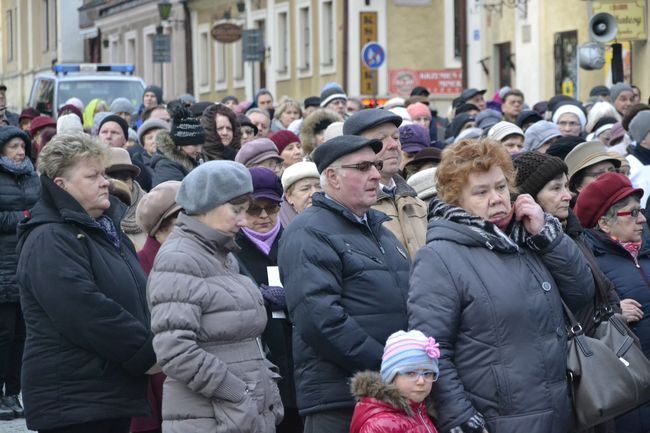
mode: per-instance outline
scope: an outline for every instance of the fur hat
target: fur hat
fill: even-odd
[[[523,152],[514,158],[513,163],[516,169],[516,184],[518,189],[521,194],[530,194],[535,200],[537,195],[544,187],[547,183],[563,173],[568,174],[568,167],[560,158],[553,156],[536,152]]]
[[[403,371],[412,371],[420,369],[434,371],[437,378],[439,372],[438,359],[440,356],[440,352],[438,344],[433,337],[426,337],[421,331],[413,330],[406,332],[400,330],[390,335],[387,339],[382,358],[380,374],[384,383],[392,383],[396,375]]]
[[[142,197],[136,209],[136,222],[149,236],[153,237],[164,220],[176,212],[182,209],[176,202],[176,197],[181,185],[180,181],[170,180],[159,184]]]
[[[252,193],[253,187],[250,172],[241,164],[233,161],[219,160],[217,161],[210,161],[202,164],[190,172],[183,180],[176,196],[176,202],[190,215],[203,214],[235,198]]]

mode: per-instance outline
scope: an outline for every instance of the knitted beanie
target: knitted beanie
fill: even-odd
[[[109,111],[113,113],[120,113],[125,112],[131,114],[135,111],[135,108],[131,101],[126,98],[122,97],[118,97],[112,102],[110,106]]]
[[[420,102],[416,102],[407,106],[406,109],[412,119],[415,119],[419,117],[426,117],[430,119],[432,118],[432,114],[428,106]]]
[[[633,91],[632,87],[628,84],[624,83],[617,83],[612,86],[610,90],[610,101],[611,99],[612,103],[615,102],[621,92],[626,91],[633,92]]]
[[[320,104],[321,108],[325,108],[329,103],[337,99],[342,99],[347,101],[347,96],[341,87],[337,85],[332,85],[324,87],[322,91],[320,96],[321,100]]]
[[[293,143],[300,142],[300,140],[298,136],[292,132],[288,130],[281,130],[274,133],[271,139],[276,146],[280,155],[285,148],[289,145]]]
[[[635,141],[637,145],[644,140],[644,139],[650,132],[650,110],[645,110],[647,111],[642,111],[635,115],[630,123],[629,128],[629,134],[631,138]]]
[[[565,114],[571,114],[575,115],[578,119],[581,126],[581,130],[584,130],[586,125],[587,121],[584,111],[578,106],[573,104],[567,103],[556,108],[553,114],[552,119],[553,123],[558,124],[560,117]]]
[[[521,194],[530,194],[535,200],[537,195],[544,187],[547,183],[563,173],[568,174],[568,166],[558,157],[536,152],[523,152],[514,158],[513,163],[516,169],[516,186]]]
[[[77,115],[70,113],[58,117],[56,125],[57,134],[76,134],[84,132],[83,127],[81,121]]]
[[[177,146],[196,145],[202,145],[205,141],[204,130],[200,123],[200,119],[197,117],[192,117],[190,112],[186,108],[180,105],[175,108],[173,114],[173,124],[171,130],[171,136],[175,145]]]
[[[440,354],[439,346],[433,337],[427,337],[420,331],[416,330],[412,330],[408,332],[402,331],[397,331],[388,337],[383,353],[380,373],[384,383],[388,384],[392,382],[397,374],[403,371],[412,371],[420,369],[434,371],[437,378],[439,372],[438,361]]]
[[[519,127],[513,123],[506,121],[501,121],[494,125],[487,133],[487,137],[500,141],[511,135],[518,135],[524,138],[524,134],[520,127]]]

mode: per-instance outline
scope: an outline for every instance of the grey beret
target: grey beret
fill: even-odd
[[[170,127],[168,123],[162,120],[158,119],[149,119],[142,123],[137,132],[140,144],[144,145],[144,137],[146,133],[154,129],[163,129],[169,132],[170,131]]]
[[[251,175],[244,165],[233,161],[219,160],[204,163],[190,172],[183,180],[175,200],[189,215],[204,214],[233,199],[252,192],[253,188]]]
[[[540,120],[529,127],[524,134],[524,151],[535,151],[550,139],[562,136],[562,135],[558,127],[555,123],[544,120]]]
[[[617,83],[612,86],[610,90],[610,99],[613,103],[618,97],[620,93],[624,91],[628,91],[633,92],[633,91],[632,87],[628,84],[624,83]]]
[[[503,117],[501,113],[495,110],[491,109],[485,109],[478,114],[475,119],[476,125],[477,127],[487,131],[493,126],[497,123],[501,121]]]
[[[650,110],[644,110],[646,111],[641,111],[635,115],[630,123],[629,128],[629,133],[631,137],[638,145],[650,132]]]
[[[109,111],[113,113],[120,113],[125,112],[131,114],[135,111],[134,105],[126,98],[122,97],[118,97],[112,102],[110,106]]]
[[[350,135],[343,135],[332,138],[316,148],[312,154],[312,159],[316,164],[319,174],[323,172],[327,167],[340,158],[348,154],[352,153],[369,145],[375,153],[381,151],[383,144],[380,140],[374,139],[368,139],[360,136]]]
[[[397,127],[401,126],[402,121],[401,117],[389,111],[381,109],[374,108],[372,109],[365,109],[361,110],[350,117],[344,122],[343,131],[343,135],[359,135],[365,131],[376,126],[386,123],[392,123]]]

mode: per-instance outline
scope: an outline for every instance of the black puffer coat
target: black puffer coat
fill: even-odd
[[[15,277],[17,263],[16,246],[18,242],[16,232],[18,223],[24,218],[24,211],[28,210],[33,207],[40,195],[40,182],[32,164],[27,157],[22,164],[17,165],[13,164],[6,158],[0,158],[0,303],[19,303],[19,288]]]
[[[441,431],[447,431],[462,424],[479,412],[485,417],[487,431],[501,433],[569,433],[574,423],[566,375],[567,338],[561,296],[574,312],[588,303],[594,295],[593,277],[582,255],[573,241],[562,232],[557,221],[547,216],[549,239],[542,250],[536,252],[528,247],[521,247],[498,232],[459,222],[451,211],[443,214],[437,213],[440,201],[434,200],[432,204],[426,245],[417,253],[411,274],[409,300],[409,329],[416,329],[437,339],[440,345],[440,378],[434,385],[432,393],[439,416],[437,424]],[[552,220],[558,229],[550,230]]]
[[[146,299],[146,278],[140,266],[132,245],[126,236],[118,230],[121,245],[118,250],[105,233],[71,196],[45,176],[41,176],[42,196],[32,211],[31,218],[18,226],[18,248],[19,258],[17,276],[21,289],[21,301],[27,332],[23,362],[22,381],[27,427],[31,430],[52,429],[69,425],[114,418],[125,418],[148,413],[146,371],[156,363]],[[110,207],[105,214],[117,228],[127,208],[112,197]]]
[[[294,324],[294,356],[298,406],[301,415],[330,410],[355,407],[348,381],[359,370],[379,370],[385,342],[389,335],[407,326],[406,305],[410,261],[405,249],[391,232],[381,225],[387,220],[386,214],[370,209],[367,213],[367,225],[358,221],[354,214],[339,204],[325,197],[323,193],[317,193],[312,197],[313,205],[293,220],[282,236],[278,261],[291,319]]]

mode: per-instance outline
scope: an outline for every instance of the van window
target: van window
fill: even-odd
[[[37,87],[35,91],[35,102],[34,106],[40,113],[52,116],[53,103],[54,97],[54,80],[50,79],[44,79],[42,78],[38,80]]]
[[[65,81],[59,82],[57,99],[61,107],[70,97],[78,97],[86,106],[92,100],[96,98],[102,99],[109,107],[113,100],[119,97],[123,97],[129,99],[137,109],[142,101],[144,89],[141,83],[137,81],[115,81],[81,80],[79,81]]]

